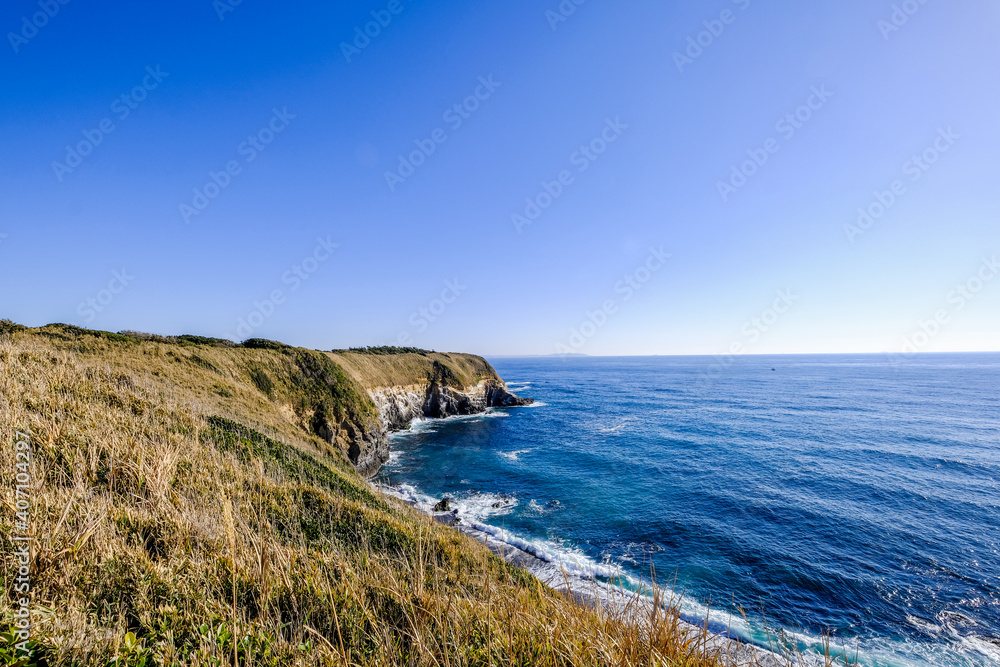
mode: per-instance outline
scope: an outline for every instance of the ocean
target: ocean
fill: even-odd
[[[875,355],[746,356],[724,365],[709,357],[499,358],[490,360],[514,392],[537,400],[533,407],[496,410],[484,415],[421,422],[391,438],[392,458],[377,479],[426,509],[444,496],[452,499],[464,524],[479,527],[577,576],[619,579],[634,590],[653,579],[683,595],[684,618],[699,622],[709,613],[714,627],[763,646],[778,635],[806,654],[819,650],[825,632],[863,666],[1000,666],[1000,354],[925,355],[904,359]]]

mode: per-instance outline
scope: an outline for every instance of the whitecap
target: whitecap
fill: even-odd
[[[534,450],[516,450],[518,451],[506,452],[497,452],[498,455],[508,460],[513,461],[519,461],[520,455],[524,454],[529,453]]]
[[[616,425],[604,427],[605,426],[600,426],[596,429],[601,433],[609,434],[612,433],[617,433],[625,429],[632,420],[631,418],[624,418],[619,421]]]

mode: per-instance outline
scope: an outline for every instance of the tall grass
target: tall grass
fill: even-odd
[[[286,414],[280,392],[264,397],[245,368],[225,356],[245,352],[220,348],[196,350],[205,363],[180,364],[160,349],[161,343],[87,342],[15,331],[0,337],[0,471],[6,504],[12,505],[15,430],[30,434],[34,453],[31,531],[36,537],[31,565],[37,665],[433,665],[439,667],[474,665],[669,665],[705,667],[734,662],[732,647],[686,625],[668,603],[641,614],[628,605],[588,606],[549,589],[476,542],[391,499],[376,495],[337,451],[329,449]],[[13,562],[6,549],[0,563],[4,579],[0,600],[4,624],[11,623]],[[14,531],[12,511],[0,513],[0,530],[6,538]],[[280,351],[260,350],[255,355],[281,355]],[[11,652],[0,638],[0,657]]]

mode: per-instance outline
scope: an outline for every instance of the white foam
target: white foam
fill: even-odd
[[[484,523],[487,519],[511,513],[520,504],[515,497],[491,493],[474,492],[444,493],[451,501],[452,508],[458,510],[457,515],[465,526],[469,526],[497,541],[530,554],[544,562],[555,566],[554,570],[581,581],[590,580],[596,577],[612,580],[621,580],[636,588],[642,583],[626,576],[620,565],[609,563],[598,563],[578,549],[549,540],[526,539],[503,528]],[[407,484],[391,486],[376,486],[379,491],[398,498],[415,507],[429,513],[440,499],[428,495]],[[545,510],[533,500],[528,504],[531,509]]]
[[[471,528],[492,543],[498,543],[527,553],[539,560],[528,568],[533,575],[550,587],[593,595],[604,604],[624,605],[633,600],[652,601],[650,585],[626,574],[621,565],[610,561],[598,562],[575,547],[552,540],[528,539],[485,521],[511,513],[520,504],[516,498],[493,493],[461,492],[454,494],[446,494],[466,530]],[[902,667],[928,667],[941,664],[954,664],[978,667],[1000,663],[1000,647],[986,639],[970,635],[961,635],[947,624],[938,625],[910,617],[910,623],[936,635],[945,635],[950,640],[942,644],[874,637],[855,639],[846,646],[847,655],[853,662],[856,650],[861,665],[874,664],[898,665]],[[822,655],[825,643],[823,636],[747,623],[741,615],[709,607],[668,588],[662,588],[661,598],[679,608],[682,618],[693,625],[703,626],[706,619],[714,626],[728,629],[729,635],[763,648],[770,646],[790,656],[791,664],[782,659],[777,663],[808,666],[825,664]],[[411,485],[402,484],[397,486],[377,486],[379,490],[428,513],[439,500],[421,492]],[[829,642],[829,651],[839,655],[845,648],[835,638]],[[529,510],[544,512],[545,508],[533,499],[526,505]]]
[[[390,439],[404,438],[419,433],[435,432],[442,426],[446,424],[461,421],[475,421],[496,418],[506,418],[511,416],[504,412],[495,410],[491,408],[483,412],[469,415],[456,415],[443,418],[430,418],[418,417],[411,420],[407,429],[395,431],[389,434]]]
[[[596,429],[601,433],[609,434],[612,433],[618,433],[626,428],[632,420],[631,418],[623,418],[615,425],[606,427],[600,426]]]
[[[614,578],[624,576],[620,567],[596,563],[581,552],[550,541],[538,541],[525,539],[505,529],[484,523],[487,519],[509,514],[520,504],[516,497],[490,493],[473,492],[444,493],[450,500],[452,508],[458,510],[457,515],[464,524],[490,536],[494,539],[535,556],[543,561],[563,567],[569,575],[585,578],[599,577]],[[428,495],[407,484],[391,486],[382,485],[375,487],[381,492],[395,497],[424,511],[430,512],[439,499]]]
[[[612,562],[599,563],[577,549],[548,540],[527,539],[502,528],[478,521],[463,519],[462,523],[489,537],[491,542],[497,542],[532,555],[540,561],[528,570],[545,584],[560,590],[568,589],[596,596],[604,604],[624,605],[633,600],[652,602],[650,585],[626,574],[620,565]],[[679,607],[682,617],[693,625],[703,625],[706,619],[716,627],[727,628],[730,635],[761,646],[777,639],[779,631],[749,626],[741,616],[717,609],[711,609],[674,591],[661,588],[661,599]],[[822,665],[823,637],[783,631],[786,644],[803,653],[793,664]],[[535,501],[530,501],[529,507],[539,507]],[[831,651],[836,652],[836,647],[831,646]]]
[[[539,514],[544,513],[548,510],[537,502],[534,498],[529,502],[528,509]]]
[[[452,500],[452,506],[458,510],[458,516],[464,520],[484,520],[510,514],[520,504],[515,497],[509,495],[489,493],[483,493],[472,491],[449,496]]]
[[[449,498],[452,509],[457,511],[457,516],[464,519],[482,521],[494,517],[510,514],[519,504],[515,497],[503,494],[485,493],[474,491],[462,491],[454,493],[446,493],[441,496]],[[381,492],[397,498],[427,513],[433,513],[433,507],[442,499],[422,492],[408,484],[390,485],[373,485]]]
[[[959,638],[959,643],[966,652],[986,657],[989,661],[985,664],[1000,664],[1000,645],[986,639],[971,635],[967,635]]]
[[[620,546],[621,554],[619,558],[624,561],[632,564],[641,566],[648,562],[652,554],[658,553],[664,551],[664,546],[643,542],[629,542]]]
[[[505,544],[530,554],[543,561],[560,566],[571,576],[587,579],[595,577],[616,578],[625,576],[620,567],[597,563],[581,552],[552,542],[526,539],[502,528],[475,521],[470,521],[467,523],[477,530],[488,535]]]
[[[421,504],[424,500],[423,494],[420,494],[413,486],[404,484],[390,486],[386,485],[373,483],[372,486],[378,491],[386,495],[397,498],[405,503],[416,507]]]
[[[497,452],[498,455],[508,460],[513,461],[518,461],[521,454],[529,453],[534,450],[519,450],[511,452]]]

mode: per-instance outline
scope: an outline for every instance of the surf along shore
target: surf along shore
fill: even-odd
[[[621,614],[611,605],[578,604],[531,577],[532,560],[505,548],[500,558],[470,537],[372,489],[367,479],[388,457],[388,429],[381,410],[411,404],[407,395],[430,396],[438,417],[513,403],[489,364],[477,356],[381,348],[321,352],[260,339],[239,343],[203,337],[101,332],[60,324],[31,328],[0,320],[0,441],[0,468],[16,470],[15,443],[26,442],[31,452],[31,598],[27,601],[35,659],[41,664],[218,664],[301,665],[648,665],[659,663],[704,667],[726,664],[704,634],[696,634],[670,612]],[[0,619],[11,619],[19,600],[0,595]],[[378,404],[371,391],[380,387],[406,399]],[[0,534],[15,535],[12,514],[0,519]],[[0,626],[0,650],[9,650],[10,625]],[[5,475],[5,494],[14,498],[13,475]]]
[[[579,605],[612,611],[634,621],[680,608],[681,598],[677,593],[659,586],[643,583],[636,591],[625,587],[623,573],[607,566],[592,568],[574,566],[571,573],[557,557],[539,550],[533,544],[503,529],[482,522],[455,507],[451,498],[432,499],[411,487],[372,482],[372,487],[384,495],[394,498],[432,518],[438,523],[449,527],[482,543],[504,561],[528,572],[546,586]],[[772,646],[762,646],[747,642],[735,636],[727,626],[718,621],[681,616],[677,621],[680,631],[687,636],[694,638],[704,652],[718,656],[721,664],[734,666],[777,667],[795,664],[812,665],[827,665],[835,663],[833,657],[801,655],[791,648],[781,646],[777,636]]]

